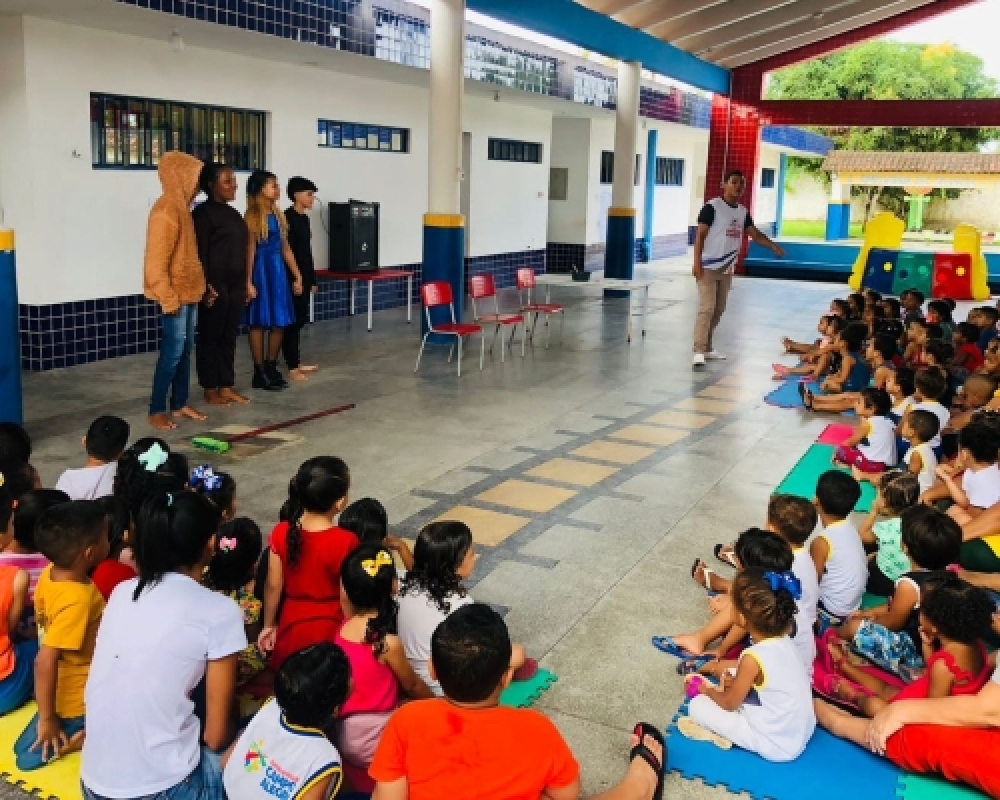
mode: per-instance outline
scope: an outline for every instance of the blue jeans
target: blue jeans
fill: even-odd
[[[39,647],[37,639],[29,639],[14,644],[15,664],[13,672],[0,682],[0,715],[6,714],[17,709],[32,697],[34,685],[34,662]]]
[[[203,746],[201,750],[201,759],[199,764],[189,776],[176,785],[155,794],[132,798],[132,800],[227,800],[223,785],[223,775],[219,755]],[[81,783],[84,800],[109,800],[91,791]]]
[[[25,772],[41,768],[47,763],[42,757],[42,749],[40,745],[36,751],[31,748],[37,738],[38,715],[37,711],[27,726],[15,742],[13,747],[16,759],[16,764],[18,769]],[[74,718],[60,718],[60,723],[63,731],[68,739],[85,729],[85,717],[81,716]]]
[[[198,305],[194,304],[181,305],[177,313],[172,315],[161,314],[162,337],[157,364],[154,372],[153,387],[149,410],[150,415],[167,413],[168,392],[170,395],[170,410],[178,411],[187,405],[189,394],[191,353],[193,348]]]

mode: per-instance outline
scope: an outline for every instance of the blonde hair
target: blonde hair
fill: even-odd
[[[258,170],[251,174],[247,182],[248,204],[245,219],[249,231],[256,241],[265,241],[269,235],[268,217],[273,214],[277,219],[282,238],[285,238],[287,233],[287,222],[283,213],[275,202],[269,200],[263,196],[262,192],[269,181],[277,181],[277,177],[272,173],[266,171]]]

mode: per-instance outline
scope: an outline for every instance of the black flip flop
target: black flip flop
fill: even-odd
[[[730,545],[716,544],[713,550],[714,555],[718,561],[734,568],[739,569],[733,552],[729,552],[725,558],[721,553],[723,549]]]
[[[654,771],[657,776],[657,786],[651,800],[662,800],[664,790],[665,774],[665,766],[667,758],[667,747],[663,735],[649,723],[639,722],[635,727],[633,732],[639,739],[639,743],[631,749],[629,757],[631,763],[637,756],[642,758]],[[644,741],[646,736],[653,738],[662,748],[662,763],[657,757],[646,745]]]
[[[808,385],[804,382],[798,383],[798,392],[803,403],[804,408],[809,411],[813,411],[812,401],[813,397],[813,393],[808,389]]]

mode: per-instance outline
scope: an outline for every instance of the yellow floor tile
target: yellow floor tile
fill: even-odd
[[[724,376],[717,383],[718,385],[727,386],[733,386],[740,387],[753,384],[753,380],[745,376],[734,374]]]
[[[707,413],[726,414],[731,413],[740,409],[742,404],[738,403],[706,398],[693,397],[682,401],[674,405],[673,409]]]
[[[486,502],[538,513],[549,511],[577,494],[575,490],[562,489],[541,484],[513,479],[505,481],[499,485],[479,495],[478,499]]]
[[[708,386],[697,393],[699,397],[713,398],[718,399],[736,401],[748,399],[752,397],[757,397],[760,393],[755,389],[751,387]]]
[[[570,455],[626,465],[633,464],[655,453],[656,449],[602,440],[597,440],[572,451]]]
[[[689,431],[636,424],[627,427],[610,435],[613,437],[641,443],[662,446],[667,446],[689,435]]]
[[[529,518],[518,516],[467,506],[459,505],[445,512],[435,521],[446,520],[457,520],[465,523],[471,529],[474,541],[487,546],[495,546],[501,543],[530,522]]]
[[[618,471],[618,468],[610,467],[564,458],[555,458],[528,471],[525,475],[570,484],[590,487],[604,480]]]
[[[696,414],[688,412],[668,410],[657,413],[644,421],[653,424],[693,430],[702,428],[716,421],[716,416]]]

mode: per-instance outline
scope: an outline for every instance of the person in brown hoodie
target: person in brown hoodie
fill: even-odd
[[[191,360],[198,306],[203,299],[210,304],[211,298],[206,296],[206,281],[198,254],[195,230],[190,207],[198,192],[199,179],[203,165],[200,160],[184,153],[171,151],[162,156],[158,171],[163,193],[150,210],[144,265],[144,295],[161,306],[162,336],[149,409],[149,423],[157,429],[171,429],[177,427],[173,419],[187,418],[199,421],[206,419],[205,415],[188,405]]]

